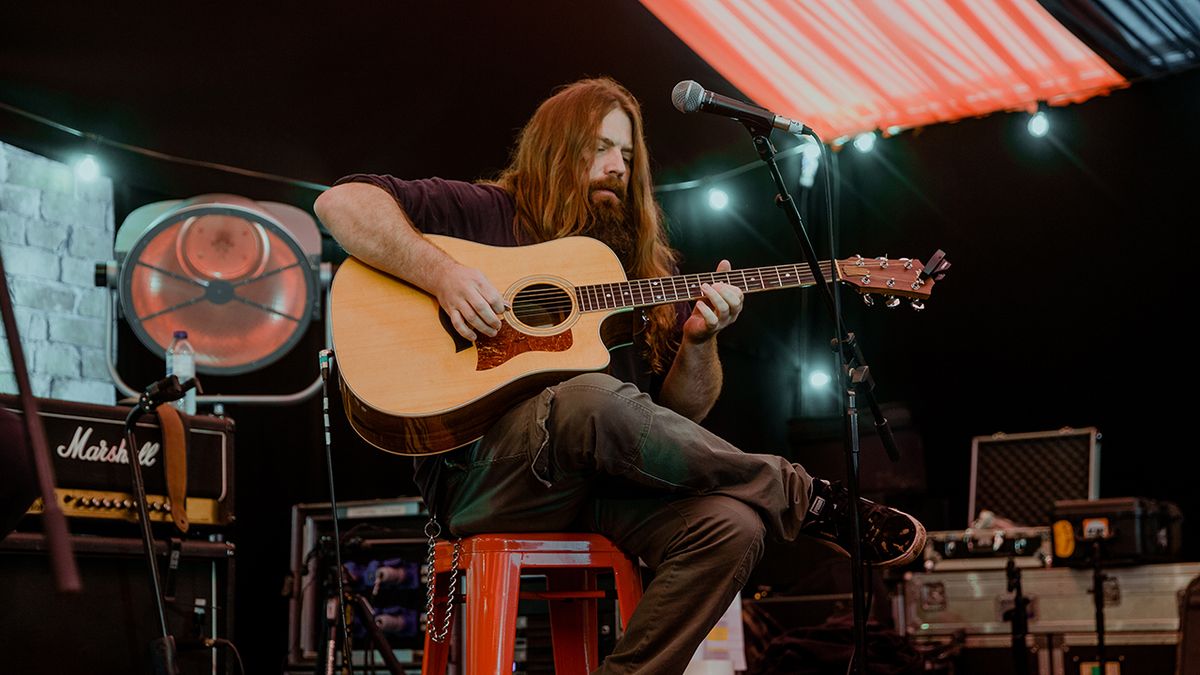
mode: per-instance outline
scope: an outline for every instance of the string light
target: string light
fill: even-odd
[[[1050,128],[1050,121],[1044,110],[1039,110],[1031,116],[1027,123],[1027,129],[1030,135],[1036,138],[1044,137],[1048,132]]]
[[[872,131],[861,133],[855,136],[853,142],[855,149],[864,154],[869,152],[874,148],[876,141],[876,134]]]
[[[815,176],[820,164],[821,154],[821,147],[819,143],[809,140],[802,145],[801,160],[801,166],[799,182],[800,186],[807,188],[812,188],[815,182]]]
[[[100,165],[94,155],[90,154],[83,154],[74,166],[74,172],[77,179],[83,182],[91,182],[97,179],[100,175]]]
[[[708,191],[708,203],[710,207],[715,210],[722,210],[729,204],[729,198],[726,192],[717,188],[713,188]]]
[[[106,138],[93,133],[80,130],[67,126],[23,109],[0,101],[0,108],[60,131],[87,140],[89,148],[99,146],[111,147],[173,163],[189,165],[277,182],[308,189],[324,191],[330,186],[268,173],[217,163],[181,157],[134,145]],[[81,170],[87,174],[95,170],[93,179],[99,175],[99,164],[93,155],[89,163],[86,154],[75,166],[78,177]]]

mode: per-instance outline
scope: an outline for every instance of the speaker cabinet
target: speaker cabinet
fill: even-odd
[[[0,542],[0,644],[4,645],[4,671],[34,675],[85,672],[91,675],[151,673],[150,643],[162,635],[141,539],[72,535],[72,544],[84,586],[81,594],[61,596],[56,592],[44,535],[15,532]],[[190,541],[178,542],[173,550],[159,540],[158,549],[169,630],[178,642],[201,637],[232,639],[233,544]],[[232,656],[219,649],[180,650],[178,665],[182,675],[231,673]],[[170,558],[178,560],[174,568],[167,563]]]

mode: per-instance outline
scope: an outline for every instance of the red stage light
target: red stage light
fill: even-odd
[[[181,202],[154,220],[131,246],[121,263],[118,285],[122,311],[135,334],[147,348],[162,356],[175,330],[186,330],[197,352],[197,371],[208,374],[235,375],[256,370],[278,360],[302,338],[311,320],[318,299],[317,263],[293,235],[264,205],[233,195],[213,195]]]

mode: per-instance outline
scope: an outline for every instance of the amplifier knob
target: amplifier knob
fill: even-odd
[[[100,503],[106,508],[113,508],[114,504],[113,500],[108,498],[103,498]]]
[[[162,506],[163,511],[168,513],[171,512],[172,508],[171,504],[168,502],[164,502]]]
[[[149,506],[150,510],[157,511],[162,511],[162,504],[158,502],[149,502],[148,506]]]
[[[134,505],[129,499],[125,499],[120,501],[120,506],[125,509],[132,509]]]

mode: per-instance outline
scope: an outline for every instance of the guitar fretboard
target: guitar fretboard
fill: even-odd
[[[815,278],[806,264],[788,264],[778,266],[644,279],[638,279],[622,282],[577,286],[575,290],[581,311],[592,311],[630,308],[663,304],[703,297],[701,284],[725,283],[736,286],[746,293],[807,286],[815,283]],[[820,268],[826,279],[831,281],[829,261],[820,261]]]

